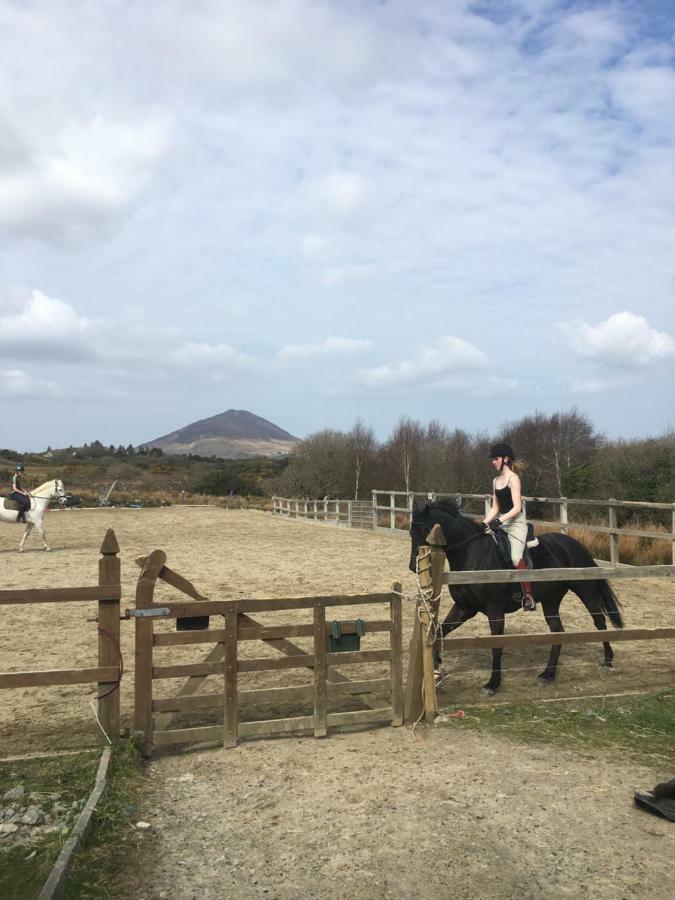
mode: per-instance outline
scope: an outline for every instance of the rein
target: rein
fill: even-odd
[[[457,549],[479,537],[484,536],[489,536],[486,531],[481,530],[467,538],[454,545],[444,547],[445,551],[452,551]]]

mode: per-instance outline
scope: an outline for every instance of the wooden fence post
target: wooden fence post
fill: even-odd
[[[353,520],[353,513],[352,500],[347,500],[348,506],[348,527],[352,528]]]
[[[108,528],[100,550],[102,556],[99,562],[99,586],[115,585],[114,595],[98,602],[98,666],[121,666],[120,635],[120,599],[121,564],[118,555],[120,549],[113,530]],[[111,740],[118,738],[120,733],[120,680],[115,684],[98,683],[98,715],[102,728]]]
[[[613,567],[619,563],[619,546],[617,526],[617,515],[616,508],[613,504],[616,502],[614,498],[609,498],[608,519],[610,529],[615,529],[609,534],[610,548],[610,563]]]
[[[391,492],[390,497],[390,530],[394,531],[395,527],[395,494]]]
[[[391,661],[390,666],[391,688],[392,725],[399,726],[403,724],[403,715],[402,652],[402,584],[397,582],[392,585],[392,595],[390,603],[390,612],[391,624],[390,641]]]
[[[224,615],[225,637],[223,646],[224,652],[224,663],[223,667],[224,675],[224,748],[236,747],[238,742],[238,617],[238,610],[235,602],[232,606]]]
[[[374,489],[372,492],[372,508],[373,526],[373,530],[377,530],[378,526],[378,509],[377,511],[378,499],[377,501],[378,495]]]
[[[560,497],[559,512],[559,519],[561,528],[561,532],[567,534],[569,529],[568,528],[568,506],[566,497]]]
[[[152,694],[153,645],[153,617],[136,617],[135,622],[135,683],[134,730],[143,734],[142,743],[142,752],[145,757],[152,753],[153,731]],[[166,554],[160,550],[155,550],[146,559],[138,579],[136,591],[136,610],[148,609],[152,605],[155,586],[160,570],[166,562]]]
[[[327,643],[325,605],[318,601],[314,606],[313,613],[314,630],[313,634],[314,648],[314,736],[318,738],[327,736]]]
[[[407,722],[418,720],[423,707],[425,720],[432,723],[437,713],[434,665],[434,651],[445,560],[445,539],[440,525],[434,525],[427,538],[427,546],[420,547],[417,566],[420,589],[429,599],[416,605],[414,628],[410,648],[408,674],[405,699],[405,718]]]
[[[487,516],[489,513],[492,507],[492,497],[487,495],[484,499],[484,505],[485,515]]]

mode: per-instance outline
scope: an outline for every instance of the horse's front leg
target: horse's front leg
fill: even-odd
[[[23,552],[26,541],[29,535],[33,528],[33,522],[27,522],[25,526],[24,532],[20,541],[19,548],[19,552]]]
[[[492,650],[492,671],[491,676],[487,683],[481,688],[481,694],[487,696],[491,696],[500,688],[502,676],[501,671],[502,647],[494,647]],[[488,610],[490,630],[492,635],[503,635],[505,628],[505,616],[503,608],[499,610],[493,609]]]
[[[437,632],[436,639],[434,645],[434,664],[436,671],[440,668],[442,657],[442,640],[451,632],[458,628],[464,623],[476,615],[477,610],[464,607],[455,603],[444,620],[441,626],[440,633]]]
[[[40,523],[35,522],[35,525],[43,542],[43,546],[45,551],[50,552],[51,548],[48,545],[46,541],[46,534],[44,526]]]

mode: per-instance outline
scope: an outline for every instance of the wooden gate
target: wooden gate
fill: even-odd
[[[238,738],[312,730],[316,738],[327,735],[329,727],[385,722],[401,726],[403,719],[402,668],[402,613],[400,585],[393,585],[391,593],[278,599],[210,600],[199,593],[193,584],[166,566],[166,554],[161,549],[136,562],[143,568],[137,582],[136,605],[135,731],[142,732],[144,753],[149,756],[154,748],[184,743],[222,741],[225,747],[237,746]],[[368,606],[385,606],[387,618],[365,620],[365,634],[389,633],[388,647],[347,652],[331,652],[327,609]],[[313,670],[312,682],[284,687],[241,690],[240,674],[287,669]],[[312,701],[313,714],[240,722],[239,707],[249,703],[286,703],[296,701]],[[199,664],[156,665],[152,655],[156,647],[216,644]],[[223,723],[170,728],[177,715],[208,708],[223,711]],[[312,610],[311,623],[264,624],[250,614],[288,610]],[[388,677],[351,680],[335,666],[388,662]],[[207,630],[174,632],[156,630],[155,621],[210,616]],[[281,657],[243,658],[239,653],[240,643],[258,641],[282,653]],[[154,590],[158,579],[182,592],[189,600],[154,602]],[[159,679],[186,678],[173,697],[154,697],[153,686]],[[356,698],[365,709],[334,711],[328,708],[344,697]],[[218,692],[197,693],[211,675],[221,678]],[[293,637],[313,638],[311,653],[287,639]],[[342,623],[342,634],[353,634],[361,629],[354,622]],[[213,617],[223,622],[213,626]]]

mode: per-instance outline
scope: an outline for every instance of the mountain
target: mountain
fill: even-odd
[[[225,412],[187,425],[171,433],[141,445],[148,448],[159,447],[167,454],[191,454],[233,459],[257,456],[277,456],[292,453],[299,440],[283,429],[263,418],[244,410],[229,409]]]

